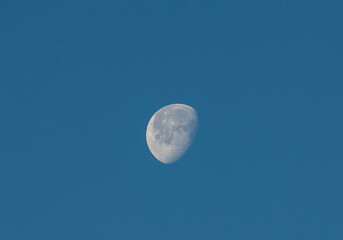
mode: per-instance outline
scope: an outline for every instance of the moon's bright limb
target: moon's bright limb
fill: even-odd
[[[172,104],[164,107],[159,110],[153,115],[148,124],[146,134],[146,138],[148,146],[152,154],[161,162],[167,164],[171,163],[179,159],[187,150],[191,144],[197,130],[198,124],[198,118],[195,109],[187,105],[181,104]]]

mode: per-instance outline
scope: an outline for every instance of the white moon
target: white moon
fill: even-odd
[[[182,104],[172,104],[164,107],[157,111],[151,118],[148,124],[146,134],[146,138],[148,146],[152,154],[161,162],[167,164],[172,163],[180,158],[187,150],[191,144],[198,127],[198,119],[196,111],[192,107]]]

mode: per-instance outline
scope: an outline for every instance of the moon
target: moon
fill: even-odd
[[[157,111],[151,118],[147,126],[146,135],[147,144],[152,154],[161,162],[165,164],[170,164],[181,158],[190,146],[194,138],[198,128],[198,117],[195,109],[187,105],[181,104],[172,104],[164,107]]]

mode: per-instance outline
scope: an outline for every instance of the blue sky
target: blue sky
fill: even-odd
[[[264,239],[326,239],[335,240],[343,239],[343,176],[343,118],[342,107],[343,71],[343,2],[330,0],[300,1],[235,0],[217,1],[169,1],[165,0],[131,1],[54,1],[1,1],[0,9],[0,240],[34,239],[66,240],[73,239]],[[151,155],[145,141],[146,127],[151,116],[160,108],[171,103],[183,103],[196,108],[199,118],[199,130],[193,145],[182,159],[171,165],[163,165]]]

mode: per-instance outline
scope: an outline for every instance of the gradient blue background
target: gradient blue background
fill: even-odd
[[[343,109],[343,2],[330,0],[258,1],[254,0],[182,1],[153,0],[143,1],[77,1],[0,1],[0,240],[33,239],[37,240],[114,239],[244,239],[343,240]],[[184,103],[192,106],[199,112],[200,128],[193,146],[181,160],[171,165],[163,165],[150,154],[145,141],[145,129],[150,118],[159,108],[172,103]]]

